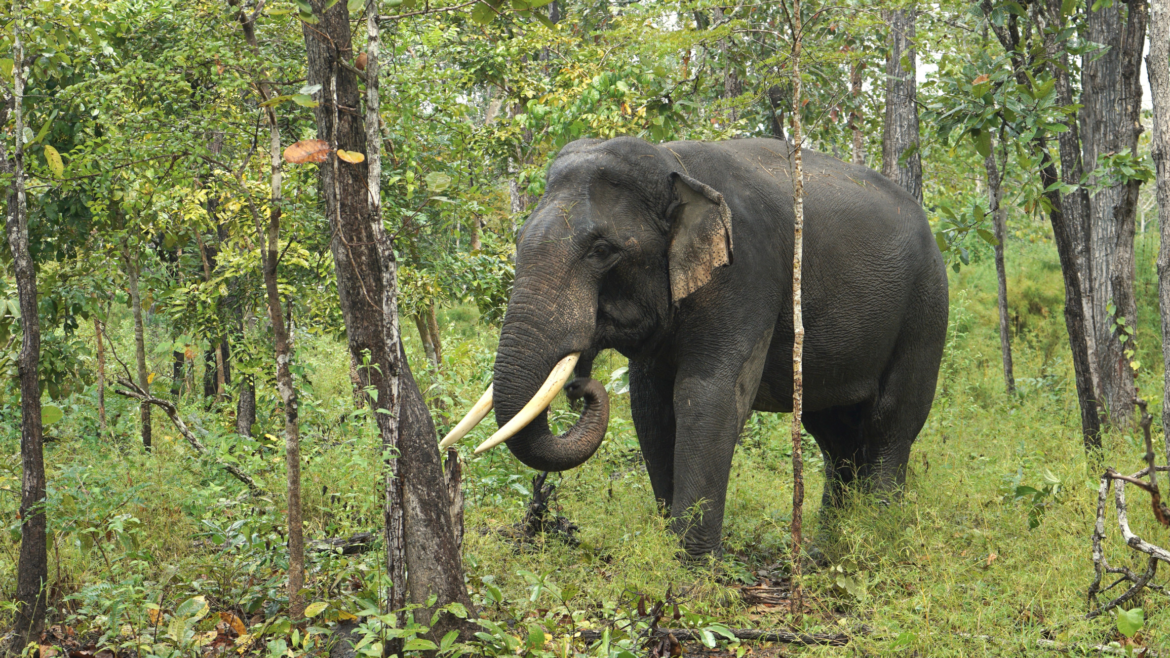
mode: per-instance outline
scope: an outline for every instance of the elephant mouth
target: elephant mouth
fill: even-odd
[[[553,368],[543,384],[525,406],[502,427],[475,449],[474,453],[478,455],[510,439],[526,427],[544,411],[573,375],[577,363],[581,356],[581,352],[574,352],[561,359]],[[468,413],[440,442],[440,449],[446,449],[460,440],[479,424],[493,408],[493,383],[485,392]]]

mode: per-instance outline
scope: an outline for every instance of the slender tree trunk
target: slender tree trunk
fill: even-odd
[[[103,323],[95,316],[94,321],[97,355],[97,364],[98,368],[97,377],[98,406],[99,418],[99,430],[103,436],[108,432],[105,403],[105,356],[103,336]]]
[[[304,550],[302,508],[301,504],[298,399],[291,368],[293,348],[278,289],[278,271],[280,222],[282,214],[282,165],[280,129],[275,107],[267,107],[265,112],[270,134],[270,193],[267,232],[263,227],[260,213],[241,178],[237,179],[238,186],[245,192],[254,222],[257,238],[261,244],[262,264],[269,318],[275,338],[276,380],[284,411],[286,454],[286,486],[289,562],[287,589],[290,615],[294,620],[302,618],[305,607],[300,593],[304,583]],[[242,9],[238,15],[246,40],[254,51],[259,51],[253,23]],[[263,103],[273,95],[266,83],[258,83],[257,87]]]
[[[251,375],[243,374],[237,377],[239,383],[237,397],[237,412],[236,416],[237,434],[244,437],[252,437],[252,428],[256,421],[256,400],[254,379]],[[248,310],[245,317],[241,317],[239,327],[241,342],[250,330],[253,322],[251,310]]]
[[[395,615],[406,603],[406,565],[405,528],[400,436],[401,426],[401,360],[398,354],[401,335],[397,310],[397,263],[392,244],[384,228],[381,211],[381,133],[378,129],[380,121],[380,53],[379,0],[367,0],[367,68],[365,133],[367,153],[367,206],[369,226],[376,245],[381,274],[380,325],[382,341],[390,355],[385,381],[391,397],[387,400],[387,414],[378,423],[383,436],[384,482],[383,514],[387,549],[387,568],[391,583],[386,599],[387,612]],[[333,84],[333,147],[338,149],[337,132],[339,122],[336,70],[335,65]],[[419,329],[429,357],[434,359],[426,324],[420,320]],[[386,647],[385,655],[401,653],[402,647],[396,640]],[[336,191],[338,160],[335,155],[332,161]]]
[[[177,399],[180,396],[185,375],[184,369],[186,358],[185,352],[179,351],[172,351],[172,381],[170,390],[172,397]]]
[[[1076,120],[1071,118],[1066,124],[1067,131],[1059,135],[1062,171],[1058,174],[1044,135],[1036,135],[1031,146],[1040,159],[1039,170],[1041,182],[1049,207],[1049,214],[1065,286],[1065,318],[1073,364],[1081,418],[1083,443],[1087,453],[1101,448],[1100,423],[1096,401],[1096,353],[1092,333],[1087,323],[1089,290],[1084,273],[1087,267],[1087,244],[1085,218],[1085,197],[1080,191],[1064,195],[1054,188],[1058,182],[1079,185],[1080,167],[1079,151],[1075,148]],[[1060,0],[1049,0],[1047,5],[1028,5],[1032,16],[1044,34],[1044,43],[1049,60],[1056,63],[1051,69],[1059,104],[1072,104],[1067,52],[1057,46],[1054,35],[1063,24]],[[993,10],[990,0],[980,0],[980,7],[1004,49],[1010,54],[1016,83],[1029,85],[1030,62],[1025,61],[1014,16],[1009,19],[1009,27],[990,21]]]
[[[374,414],[385,445],[397,445],[401,454],[399,461],[402,495],[405,571],[411,575],[406,582],[410,602],[425,603],[433,593],[438,607],[454,601],[470,604],[463,580],[461,557],[454,542],[449,507],[433,424],[402,352],[397,331],[387,336],[387,325],[397,322],[397,313],[384,314],[384,278],[395,271],[383,264],[381,252],[385,247],[374,233],[382,223],[370,220],[370,190],[367,162],[335,167],[332,161],[319,166],[327,214],[335,236],[331,245],[338,279],[338,290],[352,358],[361,363],[365,352],[376,366],[360,373],[378,392],[375,408],[389,411],[394,404],[401,410],[401,423],[393,415],[381,412]],[[308,57],[308,83],[322,85],[322,104],[315,109],[319,138],[331,141],[335,133],[337,147],[371,156],[362,114],[352,111],[334,113],[334,107],[359,108],[360,96],[355,73],[336,64],[339,58],[353,58],[348,12],[344,3],[335,3],[326,10],[327,0],[311,0],[319,24],[303,27]],[[463,629],[460,620],[442,614],[429,635],[438,640],[450,629]],[[367,81],[371,78],[367,56]],[[401,542],[391,541],[388,549]],[[392,501],[394,490],[387,488]]]
[[[1006,392],[1010,395],[1015,395],[1015,385],[1012,358],[1010,331],[1010,319],[1008,306],[1006,272],[1004,257],[1006,234],[1006,221],[1007,209],[1002,206],[1002,191],[1000,174],[993,151],[985,160],[988,187],[989,205],[992,214],[996,244],[994,248],[998,287],[999,326],[1002,360]],[[1005,144],[1003,151],[1003,165],[1006,172],[1007,153]]]
[[[137,371],[138,384],[145,393],[149,394],[150,381],[147,369],[142,308],[142,302],[139,289],[139,259],[137,254],[132,254],[129,247],[124,244],[124,259],[126,264],[131,304],[134,322],[135,352]],[[150,452],[152,446],[151,405],[144,403],[140,404],[142,442],[145,449]]]
[[[801,0],[793,0],[793,38],[792,63],[793,93],[793,153],[794,245],[792,289],[794,338],[793,353],[793,372],[792,453],[794,481],[791,530],[792,538],[792,588],[790,611],[799,624],[803,614],[803,600],[801,576],[802,524],[804,493],[802,439],[803,372],[802,361],[804,331],[802,305],[802,271],[804,216],[803,199],[802,124],[800,111],[802,94],[801,66],[802,36]]]
[[[1115,327],[1115,319],[1124,318],[1128,327],[1136,327],[1134,238],[1137,200],[1141,181],[1137,179],[1109,185],[1089,198],[1091,313],[1089,321],[1096,340],[1101,401],[1106,407],[1110,423],[1123,426],[1132,423],[1136,396],[1134,373],[1129,364],[1132,359],[1125,353],[1134,346],[1123,341]],[[1128,3],[1114,2],[1087,13],[1088,41],[1106,46],[1104,53],[1093,50],[1083,55],[1080,121],[1084,165],[1090,175],[1090,185],[1100,182],[1094,171],[1104,164],[1098,160],[1103,155],[1129,153],[1138,158],[1138,137],[1142,129],[1140,121],[1142,89],[1140,82],[1140,68],[1148,10],[1145,0],[1134,0]],[[1107,308],[1110,302],[1117,308],[1112,315]]]
[[[1153,117],[1152,154],[1156,171],[1156,185],[1161,243],[1157,261],[1164,375],[1162,420],[1164,428],[1170,428],[1170,0],[1152,0],[1150,23],[1150,50],[1146,63],[1152,99]],[[1167,442],[1167,459],[1170,460],[1170,442]]]
[[[770,126],[773,137],[782,140],[786,140],[785,127],[785,103],[787,94],[783,85],[773,85],[768,90],[768,99],[771,106],[771,121]]]
[[[14,22],[14,95],[10,100],[15,119],[15,150],[13,159],[9,160],[0,141],[0,163],[12,179],[8,192],[6,229],[17,283],[22,327],[22,344],[16,361],[21,395],[21,438],[22,482],[20,507],[21,535],[17,580],[15,630],[20,648],[38,637],[44,624],[47,602],[47,525],[44,504],[46,494],[40,397],[38,375],[40,335],[35,265],[30,254],[24,175],[24,148],[19,136],[23,133],[24,63],[20,18]],[[9,111],[6,105],[0,124],[6,124]],[[21,17],[20,7],[14,7],[14,15]]]
[[[437,315],[436,306],[433,302],[428,308],[427,318],[433,349],[435,353],[434,365],[437,369],[441,367],[442,363],[442,341],[439,328],[437,321]]]
[[[916,10],[909,8],[885,12],[889,26],[889,52],[886,63],[886,101],[883,137],[883,151],[882,174],[905,189],[921,203],[923,199],[921,158],[919,151],[919,122],[916,98],[916,51],[914,46]]]
[[[862,79],[863,61],[857,60],[851,66],[850,82],[853,105],[849,119],[849,125],[852,135],[852,163],[861,166],[865,166],[865,152],[864,133],[861,127]]]
[[[423,346],[425,355],[428,361],[433,367],[437,367],[437,361],[433,343],[430,334],[430,328],[424,311],[414,315],[415,324],[420,336]]]

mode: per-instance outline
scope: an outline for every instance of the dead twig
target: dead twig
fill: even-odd
[[[176,405],[168,401],[154,397],[126,378],[118,378],[118,384],[126,388],[113,390],[116,394],[135,399],[145,404],[150,404],[161,408],[168,416],[176,428],[198,454],[205,457],[213,457],[181,418]],[[216,463],[226,471],[247,486],[252,493],[258,495],[266,493],[249,475],[234,465],[215,459]]]
[[[1100,478],[1096,519],[1092,540],[1092,553],[1095,575],[1086,595],[1090,607],[1086,619],[1095,618],[1127,602],[1148,586],[1156,573],[1158,562],[1170,563],[1170,551],[1145,540],[1134,533],[1129,524],[1125,485],[1131,484],[1150,494],[1153,514],[1162,526],[1170,526],[1170,510],[1162,503],[1156,473],[1170,471],[1170,466],[1156,466],[1150,427],[1153,419],[1147,411],[1147,402],[1139,398],[1136,402],[1142,413],[1140,425],[1143,430],[1146,448],[1146,468],[1132,475],[1122,475],[1109,466]],[[1145,570],[1139,574],[1125,566],[1112,567],[1105,558],[1103,543],[1105,538],[1105,520],[1109,489],[1113,488],[1119,528],[1123,539],[1129,547],[1148,556]],[[1099,596],[1127,581],[1131,585],[1118,596],[1103,604],[1098,601]],[[1120,575],[1118,579],[1106,587],[1101,586],[1106,574]],[[1141,480],[1148,475],[1149,482]]]

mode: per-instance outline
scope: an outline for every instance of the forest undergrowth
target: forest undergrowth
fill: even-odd
[[[858,496],[831,519],[820,514],[820,451],[808,440],[806,533],[826,560],[804,577],[808,607],[802,632],[851,635],[848,647],[763,646],[729,638],[728,628],[788,628],[787,601],[777,604],[788,569],[791,470],[787,415],[757,414],[750,417],[736,454],[728,500],[723,561],[695,566],[677,560],[679,546],[654,502],[630,419],[623,360],[617,353],[599,356],[593,374],[609,386],[614,407],[607,438],[597,456],[578,469],[548,478],[557,491],[551,509],[576,526],[573,534],[526,535],[518,529],[532,496],[533,475],[502,448],[477,459],[469,451],[496,428],[490,417],[463,442],[465,517],[464,561],[482,635],[471,645],[439,642],[446,651],[473,650],[491,655],[644,655],[636,637],[641,610],[666,600],[664,627],[693,627],[700,641],[734,654],[1015,656],[1048,647],[1081,648],[1124,640],[1110,615],[1086,621],[1086,591],[1094,573],[1090,552],[1098,477],[1107,464],[1128,473],[1139,469],[1145,448],[1136,430],[1109,432],[1100,463],[1083,452],[1062,310],[1061,274],[1050,242],[1008,244],[1008,269],[1018,396],[1005,396],[1000,362],[993,265],[988,257],[951,275],[950,330],[934,409],[913,450],[905,495],[891,503]],[[376,430],[352,393],[345,347],[338,337],[303,332],[295,336],[301,402],[305,534],[310,543],[306,587],[312,620],[296,628],[286,615],[281,414],[271,381],[258,386],[257,439],[236,436],[230,407],[209,406],[194,392],[180,395],[180,411],[215,458],[198,458],[162,413],[154,416],[154,451],[146,454],[137,440],[137,404],[108,390],[109,433],[99,434],[94,385],[60,403],[65,416],[48,430],[50,626],[41,656],[110,653],[148,656],[321,654],[334,625],[378,615],[382,549],[343,555],[312,541],[381,532],[380,467]],[[410,361],[443,433],[489,384],[498,328],[481,322],[473,305],[440,311],[445,343],[442,370],[429,369],[413,329],[405,337]],[[19,528],[19,409],[0,408],[0,512],[6,531],[0,539],[0,592],[14,592]],[[1139,641],[1149,647],[1170,647],[1170,607],[1165,592],[1149,589],[1131,604],[1145,611]],[[1154,261],[1158,239],[1151,233],[1138,239],[1138,309],[1157,309]],[[1142,364],[1161,362],[1156,315],[1139,316],[1137,339]],[[132,353],[132,322],[127,312],[111,320],[107,331],[123,360]],[[1138,383],[1159,419],[1161,373],[1152,366],[1139,371]],[[258,480],[267,493],[253,497],[215,461],[235,463]],[[1131,521],[1139,535],[1165,537],[1147,507],[1134,505]],[[1112,563],[1141,566],[1111,527],[1106,553]],[[405,629],[408,651],[434,648],[417,627]],[[576,416],[558,399],[549,420],[565,428]],[[168,329],[160,313],[147,323],[162,345]],[[170,351],[150,356],[153,371],[167,373]],[[380,655],[379,638],[371,636],[359,652]],[[596,640],[571,634],[592,629],[602,633]],[[111,359],[108,376],[122,375],[122,366]],[[0,618],[12,614],[10,603],[0,603]]]

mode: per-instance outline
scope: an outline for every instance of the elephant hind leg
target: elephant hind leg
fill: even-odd
[[[838,508],[843,502],[845,488],[860,477],[865,477],[870,469],[863,437],[863,430],[870,403],[864,402],[853,405],[836,407],[804,414],[803,423],[806,430],[815,438],[823,453],[825,460],[825,481],[822,508]]]

